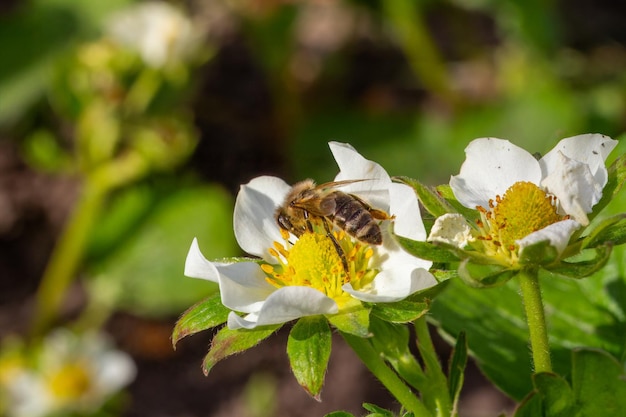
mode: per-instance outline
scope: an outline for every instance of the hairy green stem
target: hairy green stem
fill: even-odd
[[[375,350],[367,339],[341,332],[342,336],[355,352],[370,371],[400,403],[405,409],[414,413],[415,417],[432,417],[424,405],[402,380],[398,376],[395,372],[388,367],[379,353]]]
[[[539,282],[538,271],[535,269],[522,269],[518,274],[520,285],[528,326],[530,343],[535,373],[544,372],[551,372],[552,368],[546,321]]]

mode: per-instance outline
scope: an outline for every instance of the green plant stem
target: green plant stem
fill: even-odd
[[[398,376],[398,375],[387,366],[381,356],[373,348],[368,340],[360,337],[341,332],[342,336],[355,352],[370,371],[400,403],[406,410],[413,412],[416,417],[432,417],[424,405],[402,380]]]
[[[69,219],[65,228],[55,246],[43,276],[37,293],[34,317],[31,329],[33,336],[39,336],[55,321],[65,293],[75,276],[84,252],[89,235],[103,204],[106,191],[95,184],[86,181],[81,195]]]
[[[419,351],[423,361],[425,370],[424,372],[427,378],[427,387],[421,390],[423,400],[425,401],[427,407],[438,417],[449,417],[453,408],[452,400],[449,394],[448,381],[446,376],[441,367],[429,330],[425,314],[416,320],[414,324]]]
[[[552,368],[546,321],[539,282],[538,271],[535,269],[522,269],[518,274],[523,302],[525,310],[529,331],[530,346],[531,346],[534,369],[535,373],[544,372],[551,372]]]

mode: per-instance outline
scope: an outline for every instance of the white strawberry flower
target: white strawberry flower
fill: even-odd
[[[228,328],[235,329],[282,323],[309,315],[331,315],[359,305],[361,301],[377,303],[398,301],[438,283],[428,270],[433,263],[408,255],[392,237],[391,225],[395,234],[415,240],[425,241],[426,233],[420,215],[417,198],[411,187],[393,182],[381,165],[363,158],[350,144],[331,142],[329,146],[340,169],[335,181],[360,180],[340,187],[341,191],[356,195],[377,210],[383,210],[394,217],[381,223],[382,245],[369,245],[353,238],[339,230],[335,230],[335,236],[342,249],[342,255],[326,233],[306,233],[299,237],[282,233],[275,219],[276,209],[282,204],[291,187],[281,179],[269,176],[258,177],[241,186],[234,209],[234,230],[237,241],[244,251],[259,258],[240,262],[209,262],[200,252],[198,242],[194,239],[186,261],[185,275],[209,280],[218,283],[223,305],[232,310],[228,319]]]
[[[588,215],[601,198],[603,189],[609,178],[604,162],[618,142],[601,134],[585,134],[561,140],[548,154],[538,159],[528,152],[506,140],[493,138],[482,138],[472,141],[466,148],[466,159],[458,175],[451,178],[450,186],[457,200],[465,207],[479,210],[481,217],[477,229],[473,229],[462,220],[461,214],[450,214],[438,218],[428,240],[443,242],[462,248],[472,242],[482,244],[481,250],[504,265],[515,265],[527,246],[546,241],[561,255],[575,231],[589,224]],[[472,239],[466,236],[473,230]]]

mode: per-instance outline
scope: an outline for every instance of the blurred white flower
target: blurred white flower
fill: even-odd
[[[171,62],[190,60],[197,50],[202,39],[201,35],[190,19],[170,4],[163,2],[142,2],[112,15],[107,26],[107,33],[116,42],[130,49],[137,51],[144,61],[150,66],[160,68]]]
[[[97,333],[75,334],[66,330],[58,330],[48,336],[33,353],[18,360],[14,353],[6,362],[0,361],[0,367],[7,377],[0,379],[6,402],[5,411],[8,417],[42,417],[76,412],[87,414],[95,412],[114,394],[131,382],[134,378],[136,371],[134,363],[128,355],[113,348],[107,338]]]

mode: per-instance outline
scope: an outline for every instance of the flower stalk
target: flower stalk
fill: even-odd
[[[379,353],[375,350],[367,339],[341,332],[342,336],[359,357],[369,370],[385,387],[398,401],[407,411],[413,412],[415,417],[432,417],[430,413],[425,406],[409,388],[398,376],[395,372],[388,367]]]
[[[522,269],[518,274],[523,302],[525,310],[528,326],[530,343],[535,373],[552,371],[549,343],[544,309],[539,282],[538,269]]]

